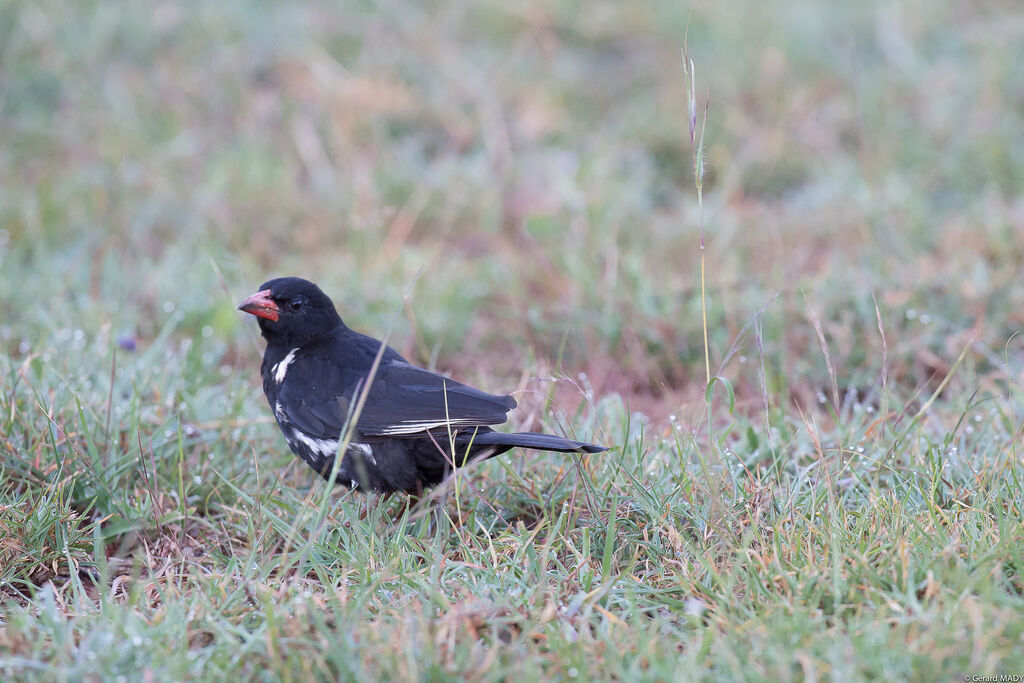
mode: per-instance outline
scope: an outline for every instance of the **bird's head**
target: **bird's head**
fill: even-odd
[[[330,298],[312,282],[296,277],[285,277],[271,280],[261,285],[259,291],[245,299],[238,308],[257,317],[262,335],[269,344],[279,344],[291,346],[300,346],[335,329],[342,322]]]

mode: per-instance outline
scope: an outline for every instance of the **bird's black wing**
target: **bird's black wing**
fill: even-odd
[[[427,370],[405,363],[393,363],[381,367],[373,379],[366,403],[358,419],[358,428],[361,434],[402,436],[416,434],[435,429],[459,428],[498,424],[507,421],[506,413],[517,405],[511,396],[492,395]]]
[[[408,363],[394,361],[381,364],[372,380],[365,404],[357,420],[357,432],[363,436],[421,436],[429,430],[461,429],[505,422],[507,412],[517,405],[511,396],[492,395]],[[341,366],[330,357],[299,357],[288,371],[278,393],[278,403],[287,420],[311,436],[323,439],[336,439],[349,417],[366,381],[368,373]]]

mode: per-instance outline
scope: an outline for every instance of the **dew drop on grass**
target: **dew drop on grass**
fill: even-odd
[[[931,316],[926,313],[924,313],[920,315],[920,321],[922,325],[926,325],[930,324],[931,320]]]
[[[20,354],[25,354],[29,352],[31,346],[28,340],[24,339],[20,341],[18,348]]]
[[[819,391],[817,395],[817,399],[818,403],[822,405],[826,403],[827,399],[824,393]]]
[[[571,668],[566,671],[568,678],[574,678],[578,677],[579,673],[577,669],[574,667]]]
[[[972,425],[968,425],[965,429],[965,433],[970,434],[974,433],[975,429]]]
[[[747,361],[748,360],[746,356],[745,355],[741,355],[738,360],[741,364],[745,364]]]
[[[139,636],[137,635],[132,637],[132,644],[134,647],[138,647],[142,646],[143,642],[143,639]]]
[[[196,474],[193,478],[193,483],[198,486],[202,483],[202,479],[200,475]]]
[[[907,320],[915,320],[918,316],[918,312],[914,309],[909,309],[905,312],[905,316]]]
[[[983,419],[981,415],[979,414],[980,415],[975,415],[974,418],[973,417],[975,423],[979,423],[982,422]]]
[[[168,314],[173,312],[175,309],[175,302],[167,300],[163,305],[163,311]]]

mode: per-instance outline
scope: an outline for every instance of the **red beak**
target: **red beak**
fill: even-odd
[[[267,289],[258,292],[245,299],[238,307],[238,309],[254,316],[276,322],[279,317],[279,309],[277,305],[271,298],[271,290]]]

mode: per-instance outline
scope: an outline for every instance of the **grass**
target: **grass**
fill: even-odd
[[[1015,3],[713,3],[494,3],[271,4],[257,10],[242,2],[136,5],[0,2],[0,521],[0,674],[5,680],[268,679],[943,679],[1024,671],[1021,417],[1024,313],[1022,15]],[[581,459],[522,453],[473,468],[419,507],[327,489],[287,452],[258,388],[259,337],[233,306],[264,279],[302,273],[326,288],[351,326],[384,335],[405,355],[493,391],[518,391],[513,428],[550,430],[613,445],[613,452]],[[680,45],[686,27],[700,101],[710,95],[699,212]],[[704,215],[707,317],[705,328],[696,243]],[[711,375],[726,378],[707,401],[704,329]]]

